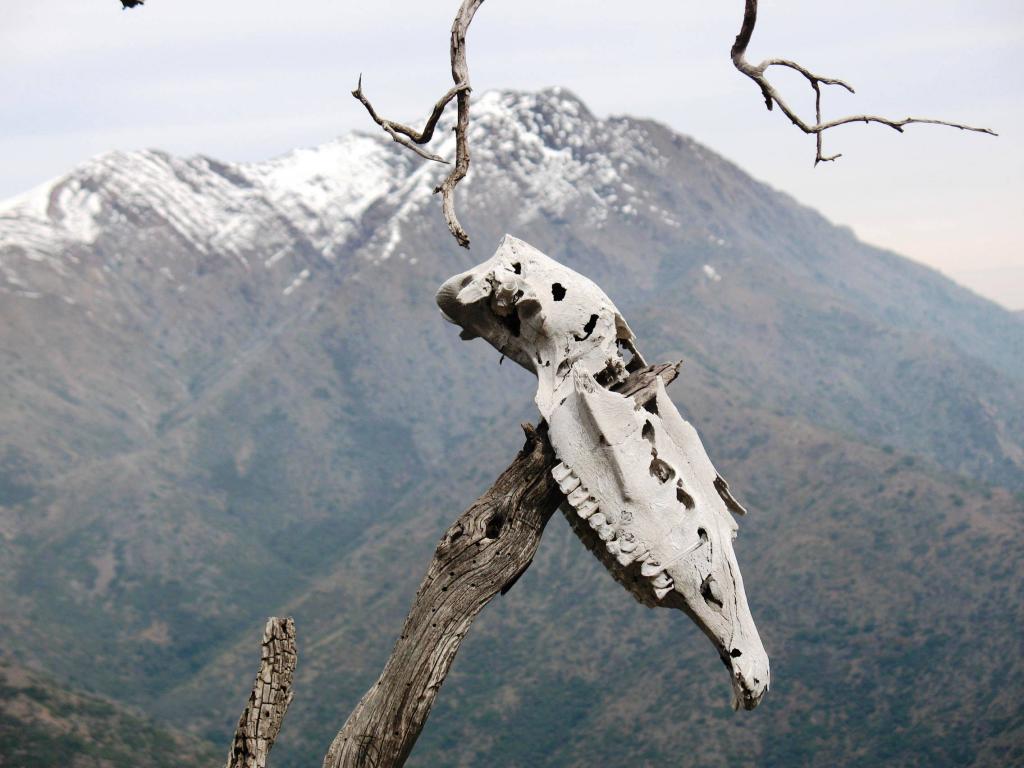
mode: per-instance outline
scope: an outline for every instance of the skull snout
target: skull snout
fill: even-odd
[[[733,709],[752,710],[758,705],[768,691],[770,682],[770,670],[768,657],[757,637],[749,641],[737,643],[727,652],[722,653],[723,661],[730,672],[733,694]]]

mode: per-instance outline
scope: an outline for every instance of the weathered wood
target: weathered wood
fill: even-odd
[[[557,463],[543,425],[537,429],[525,424],[526,445],[497,481],[448,528],[439,543],[400,636],[378,680],[363,697],[333,741],[324,761],[324,768],[394,768],[404,764],[426,722],[430,709],[469,627],[482,608],[499,593],[505,594],[531,564],[547,521],[565,498],[550,472]],[[654,381],[659,375],[667,385],[678,373],[678,363],[648,367],[635,372],[616,389],[626,395],[634,395],[639,405],[654,396]]]
[[[424,725],[436,695],[470,625],[484,605],[521,575],[531,562],[545,526],[563,498],[550,472],[556,461],[543,431],[524,426],[528,438],[525,447],[489,490],[468,508],[444,533],[396,645],[379,679],[361,700],[333,742],[323,764],[326,768],[399,766],[404,763]]]
[[[293,696],[292,689],[293,677],[297,661],[295,624],[292,619],[271,617],[267,622],[262,639],[260,667],[246,706],[239,721],[228,758],[227,768],[265,768],[270,751],[276,739]]]

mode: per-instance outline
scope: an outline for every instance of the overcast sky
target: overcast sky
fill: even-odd
[[[1018,61],[1024,53],[1024,1],[1011,0],[764,0],[749,58],[786,57],[853,83],[858,94],[827,93],[825,117],[856,112],[937,117],[994,127],[999,139],[930,126],[909,127],[903,136],[879,126],[849,126],[826,135],[826,150],[845,155],[836,163],[812,168],[813,143],[775,113],[767,113],[755,87],[733,69],[727,54],[742,15],[742,0],[651,0],[641,3],[601,0],[489,0],[480,10],[468,37],[470,62],[475,90],[565,85],[600,115],[627,114],[658,119],[712,147],[756,176],[854,229],[860,237],[927,263],[1013,308],[1024,308],[1024,82]],[[0,198],[21,192],[105,150],[157,147],[181,154],[202,153],[229,160],[260,160],[355,129],[372,128],[349,92],[361,70],[366,88],[383,112],[394,117],[420,117],[449,84],[447,34],[457,2],[306,0],[149,0],[144,7],[122,13],[118,0],[3,1],[0,7]],[[799,81],[779,75],[794,103],[812,106]]]

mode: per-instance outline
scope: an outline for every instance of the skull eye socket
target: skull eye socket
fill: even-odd
[[[720,610],[723,606],[723,602],[717,590],[717,585],[713,576],[709,575],[702,581],[700,589],[700,593],[702,597],[708,605]]]

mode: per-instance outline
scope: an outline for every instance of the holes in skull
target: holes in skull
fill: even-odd
[[[594,377],[598,384],[605,388],[609,388],[619,380],[618,370],[612,361],[607,366],[597,373]]]
[[[632,372],[639,369],[641,359],[634,345],[629,339],[620,337],[616,339],[616,343],[620,350],[626,350],[629,354],[629,358],[625,365],[626,370]]]
[[[649,469],[651,475],[655,477],[663,484],[672,480],[675,476],[675,470],[666,462],[657,457],[657,450],[652,448],[652,458]]]
[[[702,543],[707,543],[708,537],[706,530],[702,527],[697,529],[697,533]]]
[[[677,500],[683,504],[687,510],[692,510],[695,506],[695,502],[692,496],[684,489],[682,480],[681,478],[677,480],[676,487],[676,494]]]
[[[600,317],[596,314],[592,314],[590,318],[583,328],[584,334],[582,337],[574,334],[574,338],[578,341],[583,341],[590,337],[596,327],[597,322]]]
[[[717,593],[717,585],[713,576],[709,575],[701,582],[700,594],[708,605],[715,606],[720,610],[723,606],[723,602],[721,598]]]
[[[522,267],[521,263],[517,262],[512,264],[512,268],[515,274],[522,274]]]
[[[466,275],[460,283],[460,289],[465,287],[471,283],[474,279],[472,275]]]
[[[735,648],[730,651],[730,656],[733,658],[738,658],[742,656],[742,652],[739,648]]]
[[[486,538],[490,539],[494,539],[498,538],[502,530],[505,521],[503,516],[499,513],[492,516],[486,524],[485,533]]]
[[[655,446],[655,430],[651,420],[646,420],[642,430],[642,437],[649,442],[651,446],[651,455],[652,457],[649,469],[651,476],[655,477],[662,483],[666,483],[672,480],[676,474],[675,470],[666,462],[658,457],[657,449]]]
[[[552,284],[551,289],[553,297],[556,302],[559,302],[563,300],[566,294],[566,288],[559,283],[555,282],[557,283]]]
[[[659,415],[656,398],[652,398],[643,404],[643,408],[650,413],[654,415]]]

